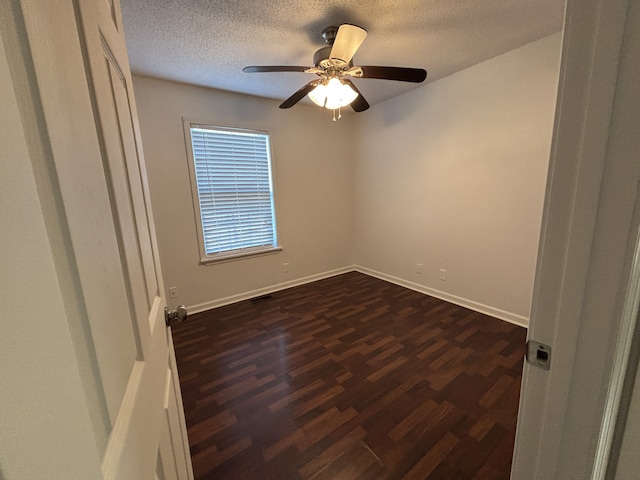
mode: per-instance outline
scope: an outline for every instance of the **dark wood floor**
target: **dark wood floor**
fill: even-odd
[[[359,273],[353,272],[272,294],[270,299],[243,302],[192,316],[173,330],[193,463],[196,479],[509,479],[525,342],[525,329]]]

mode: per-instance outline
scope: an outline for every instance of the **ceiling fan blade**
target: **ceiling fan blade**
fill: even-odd
[[[243,72],[248,73],[257,73],[280,72],[304,72],[311,67],[295,66],[248,66],[243,68]]]
[[[332,59],[338,59],[343,61],[348,64],[368,34],[363,28],[354,25],[346,24],[342,24],[339,28],[331,50],[330,57]]]
[[[290,97],[283,102],[279,107],[279,108],[283,109],[290,108],[300,101],[302,99],[318,85],[321,82],[317,80],[310,82],[297,91]]]
[[[362,75],[356,75],[361,78],[368,78],[392,80],[417,83],[421,83],[426,79],[427,73],[424,69],[413,68],[395,67],[371,66],[361,66],[359,67],[362,71]]]
[[[350,86],[359,95],[350,105],[355,112],[361,112],[367,110],[370,106],[356,86],[352,81],[348,79],[343,77],[342,81]]]

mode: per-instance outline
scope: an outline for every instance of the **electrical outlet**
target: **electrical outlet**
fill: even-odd
[[[447,271],[444,269],[440,269],[439,272],[439,280],[444,281],[448,280],[447,279]]]
[[[288,273],[289,271],[289,263],[283,263],[283,271],[284,273]]]
[[[173,299],[178,298],[177,287],[169,287],[169,297]]]
[[[416,273],[419,274],[423,274],[423,265],[419,263],[417,264],[416,265]]]

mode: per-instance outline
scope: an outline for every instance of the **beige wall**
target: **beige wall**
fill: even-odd
[[[375,106],[362,115],[348,115],[334,124],[328,112],[302,105],[284,111],[277,108],[279,102],[136,76],[135,87],[166,287],[177,286],[179,297],[169,305],[184,303],[198,310],[358,265],[364,271],[521,324],[528,321],[555,102],[561,34],[553,35]],[[182,123],[182,117],[217,124],[270,130],[272,134],[279,238],[284,250],[277,254],[214,265],[200,266]],[[437,280],[440,268],[447,270],[447,281]],[[282,263],[290,263],[290,274],[283,273]],[[423,264],[423,275],[416,274],[416,263]]]
[[[159,247],[166,288],[177,287],[178,299],[167,299],[171,307],[183,302],[196,311],[269,290],[322,276],[352,264],[352,164],[354,115],[346,115],[337,123],[332,122],[330,111],[318,112],[316,108],[300,105],[288,110],[280,110],[276,101],[135,76],[134,85],[158,238]],[[283,250],[279,253],[208,265],[200,265],[195,221],[182,121],[182,117],[210,124],[268,130],[271,134],[278,238]],[[289,273],[282,272],[284,262],[289,263]]]
[[[355,176],[355,263],[411,287],[523,324],[528,323],[555,104],[561,36],[555,34],[375,106],[359,118]],[[446,269],[446,281],[439,280],[439,269]],[[423,264],[423,274],[416,273],[416,264]]]

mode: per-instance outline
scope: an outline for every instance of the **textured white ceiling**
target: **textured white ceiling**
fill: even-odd
[[[250,65],[311,65],[314,52],[325,44],[320,34],[326,26],[350,23],[366,28],[368,36],[354,58],[355,65],[382,65],[423,68],[428,71],[428,83],[558,31],[562,28],[564,0],[274,0],[267,1],[235,0],[121,0],[126,35],[132,71],[138,74],[283,100],[316,76],[303,73],[242,73],[242,67]],[[371,105],[419,86],[409,83],[370,79],[355,79],[358,88]]]

